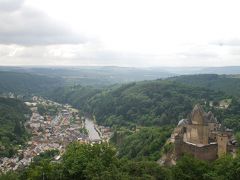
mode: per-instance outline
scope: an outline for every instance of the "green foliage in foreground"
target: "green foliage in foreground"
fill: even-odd
[[[13,156],[16,151],[18,145],[23,144],[25,141],[27,137],[27,133],[24,127],[24,123],[26,119],[24,115],[29,113],[28,109],[23,102],[14,99],[0,98],[0,157],[9,157]]]
[[[107,179],[112,180],[118,180],[139,179],[143,180],[148,179],[159,180],[163,179],[176,180],[211,180],[218,179],[223,180],[227,179],[232,180],[236,180],[240,179],[240,156],[233,158],[230,156],[225,156],[213,162],[207,162],[198,160],[186,155],[179,160],[178,160],[176,165],[171,167],[163,167],[153,161],[135,161],[120,159],[116,156],[116,152],[114,148],[106,144],[86,145],[76,143],[72,143],[67,149],[61,162],[51,162],[51,158],[48,159],[44,158],[39,162],[33,162],[29,167],[22,171],[16,172],[10,172],[0,176],[0,180],[10,179],[15,180],[23,180],[27,179],[36,180],[42,180],[40,179],[51,180],[62,179],[66,180],[83,179],[81,180],[90,179],[94,179],[103,180]]]
[[[8,178],[11,177],[11,179],[18,179],[22,180],[29,179],[37,180],[44,179],[72,179],[97,179],[102,180],[109,179],[168,179],[169,175],[169,170],[159,166],[155,162],[145,161],[136,162],[134,161],[122,160],[116,157],[116,152],[114,148],[106,144],[94,145],[84,145],[76,143],[72,143],[68,148],[63,157],[61,162],[51,162],[51,159],[44,159],[41,161],[36,163],[34,162],[27,168],[23,171],[19,172],[10,172],[4,175],[0,176],[0,179]]]
[[[117,131],[114,135],[112,139],[112,141],[118,148],[118,156],[130,159],[139,160],[155,160],[155,161],[159,159],[161,155],[161,150],[166,141],[170,136],[172,131],[172,127],[164,127],[160,128],[154,127],[143,127],[145,128],[141,128],[139,131],[132,133],[123,133],[126,135],[122,136],[123,132],[121,131]]]
[[[171,169],[172,173],[172,178],[174,179],[191,180],[193,179],[198,180],[217,180],[215,179],[224,180],[226,179],[231,180],[236,180],[240,179],[240,155],[238,154],[236,158],[234,158],[230,155],[224,156],[211,163],[206,162],[195,159],[193,157],[187,156],[182,157],[177,163],[177,165],[172,167]]]

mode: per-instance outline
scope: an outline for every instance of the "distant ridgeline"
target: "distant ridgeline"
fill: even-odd
[[[0,71],[5,70],[16,72],[24,72],[52,77],[56,77],[64,79],[65,85],[78,85],[87,86],[102,87],[118,83],[125,83],[134,81],[151,80],[160,78],[164,78],[173,76],[173,74],[166,71],[162,69],[148,68],[134,68],[128,67],[106,66],[107,67],[101,66],[93,66],[85,67],[83,66],[79,67],[73,66],[75,67],[0,67]]]
[[[201,74],[197,75],[186,75],[169,78],[169,80],[175,81],[189,85],[207,88],[212,90],[225,92],[226,94],[240,97],[240,80],[239,76],[235,75],[225,75],[207,74]]]
[[[0,98],[0,150],[0,157],[11,157],[16,151],[19,145],[24,143],[27,137],[27,134],[24,127],[24,123],[26,120],[26,115],[31,113],[27,107],[26,107],[24,103],[18,100],[14,99]]]
[[[0,71],[0,94],[7,94],[10,92],[16,94],[27,95],[35,93],[39,94],[43,94],[48,91],[54,88],[61,86],[63,83],[61,79],[59,78],[55,78],[44,76],[31,74],[25,73],[10,72],[4,71]]]

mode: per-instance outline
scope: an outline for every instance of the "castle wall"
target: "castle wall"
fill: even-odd
[[[209,131],[217,131],[218,129],[218,124],[216,123],[208,123]]]
[[[222,133],[218,134],[217,138],[218,148],[218,155],[219,157],[227,153],[227,148],[228,138],[227,134],[220,134]]]
[[[181,156],[183,154],[188,154],[192,155],[197,158],[203,160],[213,161],[213,160],[217,159],[218,155],[217,157],[218,152],[218,148],[217,144],[210,144],[202,146],[197,146],[193,144],[181,141],[182,142],[178,143],[176,149],[175,147],[175,151],[177,158]]]

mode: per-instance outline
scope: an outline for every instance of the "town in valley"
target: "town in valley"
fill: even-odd
[[[95,143],[108,142],[112,134],[112,133],[109,127],[99,126],[90,118],[80,114],[78,110],[67,104],[64,105],[41,97],[33,96],[31,101],[25,102],[25,103],[31,110],[31,116],[30,114],[29,119],[25,124],[25,126],[28,131],[30,135],[29,141],[23,146],[19,145],[18,153],[13,157],[10,158],[4,157],[0,159],[0,172],[6,172],[10,170],[14,170],[21,169],[29,165],[32,161],[34,157],[44,152],[52,150],[56,150],[58,152],[53,161],[57,161],[61,160],[61,156],[65,151],[67,146],[72,142],[76,141],[80,143],[88,143],[92,144]]]

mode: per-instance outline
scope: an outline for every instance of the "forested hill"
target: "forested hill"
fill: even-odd
[[[202,88],[198,88],[185,85],[179,83],[162,80],[157,80],[153,81],[146,81],[135,83],[126,84],[116,88],[108,89],[96,95],[87,102],[88,108],[87,110],[96,116],[99,123],[110,125],[118,124],[121,125],[135,124],[144,125],[156,125],[175,124],[182,118],[186,117],[191,110],[194,104],[212,100],[219,100],[223,98],[223,93]]]
[[[58,77],[63,79],[67,85],[74,85],[79,84],[83,86],[89,86],[102,87],[111,85],[117,83],[126,83],[136,81],[148,80],[152,80],[160,78],[166,78],[176,75],[168,72],[163,69],[147,68],[136,68],[128,67],[106,66],[83,66],[79,67],[75,66],[65,67],[55,66],[57,67],[51,66],[53,67],[0,67],[0,71],[7,71],[5,70],[16,72],[25,72],[33,74],[50,76],[51,77]]]
[[[10,92],[18,94],[25,94],[23,95],[34,93],[42,93],[48,91],[53,88],[59,87],[63,84],[62,80],[59,78],[53,78],[45,76],[29,74],[28,73],[24,73],[10,72],[0,71],[0,93],[6,93]]]
[[[197,75],[186,75],[169,78],[169,80],[171,80],[186,84],[194,86],[202,87],[210,89],[217,91],[222,91],[226,93],[227,94],[236,96],[240,97],[240,78],[236,78],[232,76],[226,75],[206,74]]]
[[[224,98],[224,93],[208,90],[203,88],[193,87],[174,82],[163,80],[155,80],[153,81],[145,81],[134,83],[112,86],[100,91],[96,91],[92,88],[86,89],[88,87],[80,87],[58,89],[56,94],[52,96],[54,100],[64,102],[64,101],[94,115],[100,124],[125,126],[137,124],[146,126],[155,125],[176,124],[178,120],[186,116],[191,111],[193,104],[213,100],[219,100]]]
[[[58,88],[52,90],[47,93],[48,98],[52,99],[55,101],[62,103],[67,103],[72,105],[77,108],[81,108],[86,105],[86,104],[90,98],[100,92],[101,92],[101,89],[97,89],[93,87],[89,86],[82,86],[78,85],[76,86],[66,86]]]
[[[24,103],[18,100],[14,99],[0,98],[0,125],[1,123],[0,130],[0,157],[5,157],[5,156],[9,157],[11,156],[15,153],[17,145],[24,143],[24,142],[26,138],[27,134],[23,125],[26,119],[25,115],[30,113],[28,108],[26,107]]]

